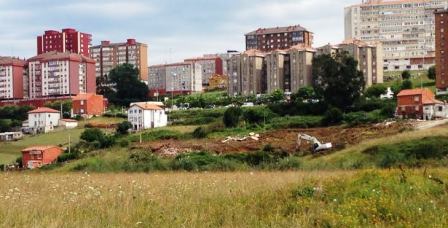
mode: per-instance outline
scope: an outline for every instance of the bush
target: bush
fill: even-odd
[[[408,80],[404,80],[402,83],[401,88],[401,90],[411,89],[413,88],[413,84],[412,81]]]
[[[411,77],[410,71],[406,70],[404,71],[403,71],[401,75],[403,80],[409,80]]]
[[[131,144],[130,143],[127,139],[124,139],[119,142],[120,147],[127,147]]]
[[[386,93],[387,91],[387,87],[385,85],[381,84],[375,84],[368,88],[365,93],[365,96],[371,98],[379,98],[381,95]]]
[[[271,110],[264,107],[256,107],[252,108],[249,108],[245,109],[243,113],[243,117],[246,122],[250,124],[260,124],[265,122],[270,119],[274,117],[274,115]]]
[[[331,108],[326,112],[324,117],[322,120],[322,124],[327,126],[329,125],[333,125],[341,123],[343,119],[343,114],[341,110],[333,107],[334,108]]]
[[[309,128],[318,127],[322,125],[322,117],[320,116],[288,116],[284,117],[277,117],[270,120],[270,124],[272,128],[276,129],[295,128]]]
[[[227,109],[224,114],[223,121],[226,127],[229,128],[237,127],[239,123],[241,116],[243,112],[241,108],[237,107],[231,107]]]
[[[198,171],[232,171],[238,169],[238,167],[242,167],[243,165],[242,163],[236,160],[225,159],[221,156],[216,155],[205,152],[200,152],[198,153],[192,153],[179,155],[173,160],[172,164],[172,168],[175,170]]]
[[[436,79],[436,68],[435,66],[431,66],[428,70],[428,73],[427,74],[429,79],[434,80]]]
[[[104,134],[100,129],[96,128],[91,128],[84,130],[80,137],[81,139],[87,142],[91,142],[100,141],[103,137],[104,139]]]
[[[77,150],[72,150],[69,154],[68,151],[66,151],[57,158],[57,160],[60,164],[61,163],[73,160],[80,158],[81,153]]]
[[[123,122],[117,125],[116,130],[116,134],[121,135],[125,135],[129,133],[129,129],[133,128],[132,127],[132,124],[130,122],[126,121]]]
[[[185,135],[182,134],[176,131],[168,130],[154,130],[152,131],[143,133],[142,136],[142,140],[147,142],[148,141],[162,140],[175,139],[181,139],[186,138]],[[130,141],[133,142],[138,142],[140,137],[139,135],[133,135],[130,137]]]
[[[202,138],[206,138],[208,133],[207,134],[207,129],[206,131],[205,127],[200,127],[196,128],[193,132],[193,137],[196,138],[200,139]]]

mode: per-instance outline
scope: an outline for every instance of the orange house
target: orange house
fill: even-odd
[[[72,98],[72,103],[73,115],[87,116],[88,117],[97,116],[102,115],[105,111],[105,103],[103,95],[99,95],[91,93],[87,93],[85,94],[79,94],[76,96]]]
[[[443,102],[436,100],[434,94],[431,90],[427,89],[410,89],[408,90],[402,90],[397,96],[397,114],[399,117],[406,118],[431,119],[435,118],[435,106],[444,104]]]
[[[30,147],[23,150],[22,151],[22,163],[23,167],[30,169],[38,168],[43,166],[46,165],[54,163],[59,156],[62,152],[63,151],[60,147],[54,146],[37,146],[33,147]]]

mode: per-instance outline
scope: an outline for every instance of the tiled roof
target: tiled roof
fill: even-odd
[[[87,100],[91,98],[91,97],[95,95],[96,94],[90,93],[82,93],[84,94],[79,94],[72,98],[72,100],[76,101],[83,100]]]
[[[444,103],[436,99],[434,93],[430,90],[425,88],[423,89],[418,88],[420,89],[414,89],[402,90],[397,96],[397,97],[410,96],[421,95],[422,97],[422,104],[442,104]]]
[[[28,112],[29,114],[36,113],[59,113],[59,111],[49,108],[45,107],[40,107],[36,109]]]
[[[137,103],[131,106],[137,106],[143,109],[144,110],[163,110],[160,106],[153,104]]]
[[[308,31],[307,29],[299,25],[295,25],[293,26],[280,27],[264,28],[260,28],[256,30],[246,34],[246,36],[249,35],[260,35],[269,34],[282,33],[300,31]]]
[[[0,65],[9,65],[20,66],[24,66],[26,63],[26,61],[16,58],[10,57],[1,57],[0,55]]]
[[[95,60],[92,59],[79,54],[72,53],[68,52],[62,52],[53,51],[45,53],[44,53],[28,59],[28,61],[42,61],[61,60],[70,60],[74,61],[83,62],[95,63]]]
[[[427,89],[423,89],[417,88],[419,89],[411,89],[399,91],[401,92],[397,95],[398,97],[403,96],[417,95],[421,95],[427,92],[429,90]]]
[[[53,148],[60,148],[56,146],[31,146],[33,147],[29,147],[22,150],[22,152],[36,151],[40,151],[47,150]]]

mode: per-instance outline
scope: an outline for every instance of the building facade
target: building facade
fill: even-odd
[[[436,36],[435,42],[436,50],[435,54],[436,58],[436,86],[438,94],[448,94],[448,10],[436,10],[435,13],[435,38]]]
[[[433,11],[437,8],[443,8],[448,1],[444,0],[363,0],[361,4],[353,5],[345,8],[345,39],[359,39],[363,41],[378,41],[382,43],[383,47],[384,70],[394,71],[427,69],[434,64],[435,58],[434,54],[435,44],[435,19]]]
[[[34,110],[28,112],[28,125],[31,131],[35,133],[46,133],[54,130],[54,128],[58,126],[61,118],[61,115],[59,111],[52,109],[44,107],[41,107]]]
[[[293,26],[284,27],[266,28],[260,28],[256,30],[249,33],[245,34],[246,40],[246,50],[256,49],[265,52],[273,51],[278,49],[283,50],[288,49],[293,46],[301,44],[305,45],[307,47],[311,47],[313,43],[313,34],[309,31],[303,27],[299,25],[295,25]]]
[[[0,57],[0,100],[21,99],[26,97],[24,86],[25,88],[24,79],[26,76],[26,61],[15,58],[9,57]]]
[[[103,114],[106,110],[104,98],[102,95],[98,95],[93,93],[82,93],[84,94],[79,94],[76,96],[72,98],[72,112],[73,116],[78,116],[76,115],[87,117],[89,118],[95,116],[99,116]]]
[[[91,45],[92,36],[89,34],[80,32],[74,29],[70,28],[62,29],[62,32],[51,30],[46,31],[42,36],[37,36],[37,54],[39,55],[44,53],[56,51],[57,52],[68,52],[78,54],[89,57],[89,49]]]
[[[397,96],[397,116],[403,118],[414,118],[426,120],[431,120],[437,118],[448,118],[448,105],[445,103],[435,99],[435,95],[431,90],[427,89],[411,89],[401,91]]]
[[[266,54],[262,52],[254,49],[245,52],[241,54],[232,56],[228,64],[229,83],[228,90],[228,94],[231,96],[235,96],[239,95],[246,96],[261,94],[266,92],[266,66],[264,60]]]
[[[159,106],[152,103],[138,102],[140,103],[135,103],[131,105],[128,111],[128,121],[131,123],[133,131],[142,131],[140,130],[155,128],[167,126],[167,116],[164,109]]]
[[[30,147],[23,150],[22,151],[22,164],[24,168],[30,169],[39,168],[45,165],[51,164],[55,162],[56,162],[57,158],[61,155],[63,151],[62,148],[55,146],[36,146],[34,147]]]
[[[201,65],[202,71],[202,84],[204,87],[208,87],[210,78],[215,75],[223,75],[223,61],[220,57],[216,56],[212,56],[208,57],[203,57],[199,58],[185,59],[184,62],[188,63],[197,64]]]
[[[178,63],[161,65],[157,65],[149,67],[150,74],[148,80],[148,85],[150,92],[150,96],[157,96],[165,94],[189,94],[203,91],[202,82],[202,68],[200,64],[196,63],[190,63],[184,62],[182,63]]]
[[[289,88],[287,87],[284,88],[284,91],[288,91],[294,93],[298,92],[299,89],[308,86],[312,86],[313,81],[312,80],[312,64],[314,56],[315,56],[316,50],[308,47],[304,47],[300,45],[296,45],[291,48],[288,52],[289,58],[289,68],[290,73]]]
[[[318,48],[317,55],[324,54],[328,54],[333,55],[339,52],[345,52],[354,57],[354,59],[358,61],[358,69],[363,73],[365,81],[365,88],[369,87],[374,84],[383,83],[383,63],[382,46],[380,42],[364,42],[359,40],[353,39],[343,41],[341,44],[335,45],[331,45],[331,44]]]
[[[109,41],[102,41],[100,45],[94,46],[90,48],[91,58],[96,61],[96,77],[108,76],[109,72],[117,66],[125,63],[134,65],[139,71],[139,76],[140,80],[144,81],[148,81],[148,48],[147,44],[137,42],[135,39],[127,39],[127,41],[123,43],[112,43]]]
[[[53,52],[48,52],[29,59],[28,62],[28,70],[29,98],[68,96],[76,95],[82,93],[96,93],[95,61],[82,55],[67,52],[63,53]]]

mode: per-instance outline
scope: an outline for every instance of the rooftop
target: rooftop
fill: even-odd
[[[34,146],[23,149],[22,152],[38,151],[48,150],[49,149],[54,148],[58,148],[60,147],[49,145],[47,146]]]
[[[33,57],[28,60],[29,61],[42,61],[61,60],[70,60],[80,62],[84,62],[95,63],[95,60],[92,59],[79,54],[77,54],[69,52],[60,52],[52,51],[50,52],[44,53]]]
[[[155,104],[147,103],[136,103],[132,105],[131,104],[131,108],[133,106],[137,106],[144,110],[164,110],[161,107]]]
[[[92,93],[81,93],[83,94],[79,94],[73,97],[72,100],[74,101],[87,100],[95,96],[101,96],[103,95],[99,95]]]
[[[38,108],[28,112],[28,114],[39,113],[59,113],[59,111],[49,108],[45,107],[40,107]]]
[[[4,57],[0,56],[0,65],[9,65],[20,66],[24,66],[26,63],[26,61],[18,58],[10,57]]]
[[[308,31],[307,29],[299,25],[296,25],[292,26],[280,27],[264,28],[260,28],[256,30],[246,34],[244,35],[260,35],[271,34],[282,33],[300,31]]]

